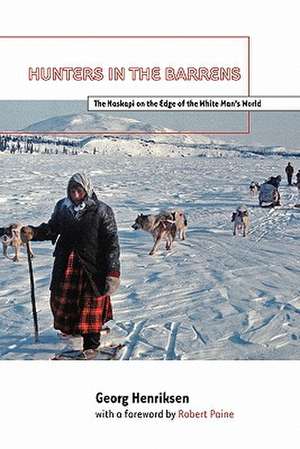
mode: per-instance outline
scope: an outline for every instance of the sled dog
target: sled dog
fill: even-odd
[[[161,216],[167,218],[165,219],[170,220],[174,222],[176,226],[176,233],[177,233],[180,240],[185,240],[186,238],[187,223],[187,219],[185,215],[183,210],[177,209],[176,210],[172,210],[163,212],[160,213]]]
[[[1,240],[3,248],[3,256],[17,263],[20,259],[20,247],[24,244],[21,238],[21,231],[22,225],[19,223],[13,223],[8,226],[5,230],[5,234],[1,236]],[[13,258],[8,256],[8,248],[9,246],[13,247],[15,254]],[[29,242],[30,257],[33,257],[33,255]]]
[[[149,254],[153,255],[157,249],[162,239],[166,241],[166,248],[167,250],[171,249],[172,245],[177,233],[178,233],[180,239],[184,240],[186,238],[187,220],[183,211],[179,210],[171,211],[161,212],[157,215],[151,214],[147,215],[141,214],[137,217],[132,227],[135,230],[141,229],[152,234],[154,240],[154,244]]]
[[[259,183],[252,181],[250,184],[249,188],[250,194],[251,196],[255,196],[258,192],[260,190],[260,186]]]
[[[233,212],[231,221],[233,222],[233,233],[234,237],[240,230],[242,233],[244,238],[247,235],[249,227],[249,214],[247,209],[245,206],[241,206],[234,212]]]

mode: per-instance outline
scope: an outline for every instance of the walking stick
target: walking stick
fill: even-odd
[[[34,325],[35,337],[35,342],[38,342],[38,324],[36,308],[35,294],[34,283],[33,269],[32,266],[31,254],[29,246],[29,242],[26,242],[27,254],[28,264],[30,277],[31,297],[32,309]]]

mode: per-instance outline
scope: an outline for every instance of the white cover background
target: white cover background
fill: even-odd
[[[6,66],[6,70],[0,71],[0,100],[6,100],[11,99],[22,100],[30,99],[85,100],[88,95],[104,95],[108,92],[113,95],[248,95],[248,40],[244,38],[229,38],[221,39],[197,38],[193,39],[179,38],[168,39],[128,38],[62,39],[0,39],[0,50],[1,58],[9,62]],[[175,68],[200,67],[240,67],[241,77],[239,81],[166,81],[165,76],[165,68],[170,66]],[[28,78],[29,66],[34,70],[38,67],[102,67],[104,78],[100,81],[74,81],[36,81],[34,76],[31,82]],[[128,67],[160,67],[161,81],[148,81],[132,80]],[[124,81],[108,80],[108,67],[124,67],[126,76]]]

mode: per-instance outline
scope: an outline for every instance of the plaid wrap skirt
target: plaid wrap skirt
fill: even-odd
[[[50,303],[51,308],[54,318],[54,328],[66,334],[80,334],[97,333],[101,331],[102,325],[113,318],[110,297],[105,295],[96,297],[93,291],[86,274],[74,252],[71,252],[69,256],[63,279],[56,290],[51,292]]]

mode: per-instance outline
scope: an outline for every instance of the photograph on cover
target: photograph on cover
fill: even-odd
[[[297,244],[300,237],[299,224],[300,148],[300,113],[259,112],[251,114],[251,133],[243,134],[246,113],[195,113],[186,115],[179,113],[104,113],[86,112],[85,102],[21,102],[17,108],[15,102],[1,101],[0,156],[2,170],[0,197],[2,255],[0,259],[0,360],[90,359],[103,360],[283,360],[300,358],[300,301],[298,277],[300,269],[297,254]],[[182,130],[202,128],[214,130],[222,129],[224,134],[177,134]],[[175,135],[162,133],[166,129]]]

